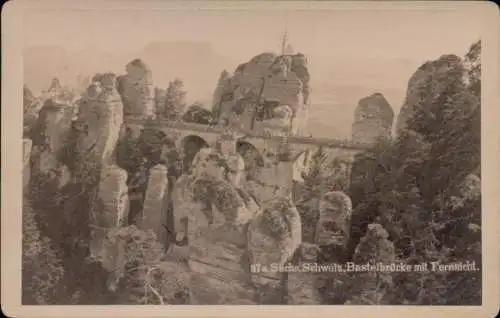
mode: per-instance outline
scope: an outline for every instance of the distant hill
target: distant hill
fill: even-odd
[[[220,73],[224,68],[231,70],[236,66],[237,62],[220,55],[213,51],[209,44],[199,43],[167,42],[169,43],[152,43],[137,52],[121,52],[112,54],[95,48],[88,48],[76,51],[70,51],[57,47],[30,47],[24,51],[24,70],[25,82],[32,91],[37,92],[48,87],[53,77],[57,76],[63,85],[76,86],[76,76],[91,76],[98,72],[112,71],[118,74],[123,74],[126,63],[135,58],[141,58],[152,69],[154,85],[165,88],[174,77],[180,77],[185,82],[185,88],[188,92],[188,99],[193,100],[206,99],[211,96]]]

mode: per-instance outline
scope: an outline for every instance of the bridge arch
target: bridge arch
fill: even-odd
[[[184,171],[190,171],[192,162],[195,156],[201,149],[209,147],[209,143],[201,137],[196,135],[187,135],[181,140],[180,147],[183,154],[183,163]]]
[[[251,143],[247,141],[242,140],[238,140],[236,143],[236,150],[242,157],[245,163],[245,167],[247,178],[250,179],[255,178],[257,173],[264,165],[264,159],[260,151]]]

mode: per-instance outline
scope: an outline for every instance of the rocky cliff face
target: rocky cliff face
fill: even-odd
[[[94,82],[88,89],[80,104],[77,122],[82,130],[78,134],[77,149],[79,162],[77,164],[80,177],[84,177],[85,173],[84,166],[92,165],[98,167],[113,163],[115,148],[119,137],[121,126],[123,122],[123,107],[120,96],[116,89],[116,76],[110,73],[94,75]],[[91,168],[94,172],[99,173],[99,168]]]
[[[40,111],[36,124],[31,128],[32,149],[30,154],[27,146],[25,155],[30,157],[29,181],[27,194],[28,198],[36,209],[41,231],[53,240],[67,269],[72,271],[71,275],[84,277],[86,268],[84,260],[90,250],[92,256],[99,256],[103,261],[100,265],[112,271],[120,269],[123,263],[115,257],[123,254],[120,246],[104,246],[103,239],[109,229],[119,227],[126,217],[128,201],[126,183],[127,173],[114,164],[115,158],[115,147],[123,120],[123,108],[120,96],[116,90],[115,74],[109,73],[95,75],[92,84],[77,103],[67,104],[48,98]]]
[[[117,87],[123,101],[125,115],[129,115],[143,117],[151,117],[155,115],[154,106],[154,90],[152,80],[152,74],[150,69],[141,59],[135,59],[126,65],[126,74],[118,78]]]
[[[31,131],[32,147],[30,157],[30,180],[36,180],[45,179],[54,181],[61,187],[68,181],[70,177],[66,166],[63,162],[65,144],[71,133],[73,112],[74,112],[72,105],[58,104],[52,100],[47,100],[40,111],[37,121]]]
[[[308,64],[307,59],[305,55],[301,53],[296,53],[298,54],[293,55],[291,61],[291,71],[295,73],[298,76],[302,83],[303,104],[309,105],[309,95],[311,90],[310,83],[310,76],[308,68]]]
[[[395,131],[398,135],[407,128],[407,121],[413,115],[415,108],[423,98],[427,98],[429,96],[423,96],[422,93],[426,89],[426,85],[435,79],[445,76],[451,71],[461,65],[461,60],[458,56],[452,55],[445,55],[436,60],[426,62],[417,69],[410,78],[408,82],[407,91],[404,103],[400,110],[396,123]]]
[[[376,93],[360,100],[355,111],[354,122],[352,128],[352,140],[360,142],[371,143],[375,142],[379,137],[388,138],[391,136],[391,132],[394,115],[392,108],[382,94]]]
[[[90,217],[88,221],[90,229],[90,255],[99,259],[103,267],[112,272],[123,269],[123,246],[119,244],[106,246],[104,239],[109,231],[125,224],[127,218],[129,206],[127,180],[127,172],[116,165],[116,156],[115,149],[118,141],[123,120],[123,106],[121,98],[118,93],[115,74],[109,73],[95,75],[91,84],[80,101],[78,115],[73,126],[75,136],[73,145],[73,168],[73,181],[78,184],[84,184],[91,192],[95,192],[95,196],[90,195],[88,199],[90,208]]]
[[[310,90],[309,83],[310,78],[307,66],[307,60],[302,53],[289,56],[279,56],[274,53],[265,52],[256,56],[246,63],[240,64],[229,81],[230,86],[221,97],[219,105],[216,105],[223,123],[237,126],[244,129],[257,129],[262,130],[263,123],[278,118],[279,120],[267,124],[269,130],[283,130],[297,132],[300,121],[293,119],[302,116],[301,112],[309,103],[309,94]],[[282,115],[284,106],[291,111],[291,115]],[[216,96],[220,95],[221,86],[216,88]],[[277,113],[275,108],[281,108]]]

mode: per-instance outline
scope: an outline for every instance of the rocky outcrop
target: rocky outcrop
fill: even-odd
[[[450,76],[451,72],[461,68],[461,60],[458,56],[452,55],[442,55],[439,59],[427,62],[420,66],[410,78],[408,82],[406,95],[404,103],[400,110],[396,123],[395,131],[398,136],[407,128],[407,122],[412,116],[415,110],[415,107],[421,103],[423,99],[429,98],[433,98],[427,88],[430,83],[440,78],[445,78]]]
[[[279,72],[265,79],[264,88],[262,94],[262,98],[269,100],[279,100],[281,105],[288,105],[293,110],[294,114],[302,104],[302,82],[296,74],[292,72]]]
[[[394,112],[389,104],[382,94],[376,93],[360,100],[355,110],[354,121],[352,128],[352,140],[363,143],[372,143],[381,138],[390,138],[394,116]]]
[[[319,206],[319,219],[317,224],[315,241],[318,246],[334,245],[339,246],[341,251],[347,246],[347,242],[349,238],[349,231],[352,208],[352,204],[350,198],[342,192],[339,191],[327,192],[321,199]],[[336,259],[340,261],[342,259]]]
[[[223,159],[222,155],[216,150],[212,148],[203,148],[194,156],[192,163],[192,174],[194,178],[198,178],[204,176],[208,176],[217,179],[223,179],[224,173],[224,167],[219,164]]]
[[[73,139],[69,146],[71,158],[65,158],[70,162],[73,175],[73,183],[80,185],[86,189],[85,204],[89,206],[90,214],[89,222],[90,232],[90,256],[99,260],[102,266],[111,273],[111,277],[119,276],[123,273],[124,259],[124,244],[119,240],[113,243],[105,238],[109,232],[126,224],[129,210],[129,205],[127,179],[127,172],[116,165],[116,148],[123,122],[123,107],[121,98],[116,89],[116,77],[113,73],[95,74],[92,83],[83,95],[79,105],[78,115],[72,126]]]
[[[237,188],[241,188],[242,185],[246,178],[245,172],[245,162],[243,158],[237,151],[236,147],[237,139],[236,135],[231,133],[227,133],[222,135],[218,138],[217,143],[219,148],[222,156],[221,160],[224,162],[224,166],[226,173],[226,178],[233,187]]]
[[[114,164],[112,164],[104,167],[101,174],[101,178],[99,186],[98,196],[102,209],[102,213],[99,215],[95,215],[96,226],[105,227],[119,227],[123,225],[127,216],[128,202],[127,194],[128,188],[126,184],[127,176],[126,171]]]
[[[251,198],[243,196],[239,189],[226,179],[218,179],[208,176],[203,176],[194,180],[191,186],[194,201],[203,204],[203,210],[208,217],[209,222],[213,222],[214,216],[213,214],[215,210],[223,217],[224,223],[230,226],[239,227],[243,225],[252,218],[252,211],[247,209],[248,201],[251,201]]]
[[[70,105],[58,103],[51,100],[47,100],[40,110],[38,120],[33,132],[31,135],[34,147],[46,147],[55,154],[57,153],[62,149],[70,131],[73,111],[73,107]]]
[[[125,116],[136,116],[142,118],[155,117],[154,100],[154,92],[152,80],[152,74],[150,69],[144,62],[139,59],[135,59],[126,65],[126,75],[120,76],[118,79],[117,87],[123,101]]]
[[[274,200],[269,202],[262,208],[262,212],[254,216],[250,225],[248,236],[248,252],[253,263],[268,267],[269,271],[266,273],[272,276],[279,277],[280,273],[276,270],[272,270],[271,264],[280,264],[284,265],[287,261],[291,261],[292,257],[296,250],[302,242],[300,216],[293,202],[288,197],[278,197]],[[253,276],[252,279],[256,280],[257,284],[262,277]]]
[[[176,181],[173,191],[173,200],[175,215],[174,214],[175,231],[182,228],[181,219],[187,217],[193,225],[192,229],[207,226],[214,221],[214,213],[220,215],[225,222],[238,226],[251,218],[250,212],[245,209],[246,203],[236,188],[242,177],[242,170],[241,168],[242,160],[240,156],[235,157],[236,161],[232,173],[225,168],[233,165],[226,163],[226,157],[216,150],[212,148],[203,148],[198,152],[193,161],[193,166],[191,174],[182,176]],[[230,182],[226,177],[226,172],[229,172]]]
[[[111,164],[115,161],[115,150],[123,121],[123,106],[119,95],[116,89],[116,78],[114,74],[108,73],[94,76],[94,82],[88,89],[84,98],[81,103],[77,120],[77,124],[81,130],[79,131],[76,151],[78,156],[76,180],[85,179],[88,174],[89,169],[98,175],[99,167]]]
[[[157,238],[160,242],[164,242],[166,238],[164,225],[167,225],[167,203],[166,199],[168,194],[168,184],[167,167],[163,165],[156,165],[149,171],[149,179],[143,207],[142,220],[139,221],[140,226],[139,227],[144,230],[153,230]]]
[[[65,145],[71,133],[72,120],[73,114],[73,107],[69,105],[59,104],[51,100],[47,100],[40,111],[37,121],[31,132],[32,143],[30,163],[30,180],[38,180],[39,177],[52,179],[61,186],[68,178],[67,169],[61,161],[63,154]]]
[[[188,218],[192,211],[200,211],[199,204],[196,204],[191,198],[191,194],[189,191],[189,187],[192,181],[191,175],[184,174],[175,181],[172,192],[173,218],[172,226],[171,231],[183,236],[188,234],[184,232],[185,228],[183,226],[183,219]],[[200,213],[203,218],[196,218],[197,221],[202,221],[206,222],[206,216]]]
[[[127,176],[126,171],[115,165],[108,165],[102,170],[101,177],[97,194],[97,203],[91,210],[90,225],[90,235],[89,250],[91,258],[99,260],[101,264],[110,274],[108,278],[108,288],[113,289],[117,287],[113,285],[124,275],[125,259],[125,242],[120,239],[113,241],[108,240],[108,233],[124,225],[127,219],[129,206],[128,195],[128,188],[126,184]]]
[[[279,193],[290,193],[291,189],[293,185],[294,171],[294,163],[285,161],[283,162],[279,162],[272,165],[266,166],[259,170],[257,178],[262,186],[263,188],[258,192],[268,192],[262,194],[264,197],[273,196]]]
[[[222,96],[218,114],[220,123],[239,127],[246,130],[262,130],[266,125],[269,130],[297,132],[297,126],[300,122],[296,118],[303,109],[309,102],[309,82],[310,78],[307,68],[307,60],[303,54],[279,56],[273,53],[263,53],[256,56],[249,61],[238,66],[230,80],[231,88]]]
[[[236,69],[232,78],[231,82],[234,94],[234,99],[238,100],[244,97],[249,92],[259,94],[262,84],[262,78],[269,77],[270,69],[277,57],[277,55],[273,53],[263,53],[256,56],[246,63],[239,65]]]
[[[277,107],[271,111],[271,117],[258,122],[254,126],[256,130],[266,132],[273,135],[284,135],[288,134],[291,130],[291,126],[293,115],[293,111],[291,107],[287,105],[283,105]]]
[[[174,203],[175,232],[178,238],[187,236],[189,243],[189,264],[191,271],[191,281],[190,286],[192,304],[253,304],[253,289],[246,285],[247,280],[241,267],[240,261],[244,252],[245,238],[244,224],[256,213],[258,208],[248,197],[244,197],[217,169],[218,164],[224,159],[222,155],[213,149],[203,148],[198,154],[193,162],[194,166],[191,175],[182,175],[176,182],[173,195]],[[185,223],[183,219],[187,220],[187,227]]]

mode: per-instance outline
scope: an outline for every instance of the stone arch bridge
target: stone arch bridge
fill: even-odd
[[[261,157],[260,161],[264,167],[267,158],[273,157],[280,146],[286,140],[288,144],[288,148],[292,154],[293,164],[298,164],[304,169],[308,169],[312,155],[322,146],[325,152],[335,157],[351,158],[357,153],[367,148],[369,144],[358,143],[348,140],[325,138],[318,138],[302,136],[289,136],[285,139],[285,137],[257,131],[238,131],[236,138],[236,147],[238,151],[245,148],[255,151]],[[131,130],[133,135],[138,136],[144,128],[152,129],[161,131],[174,140],[177,149],[185,153],[191,152],[188,156],[190,161],[200,149],[206,147],[214,147],[220,135],[227,131],[227,127],[215,126],[210,126],[192,123],[178,122],[156,119],[151,119],[133,118],[129,117],[124,119],[126,127]],[[188,143],[191,150],[188,149]]]

